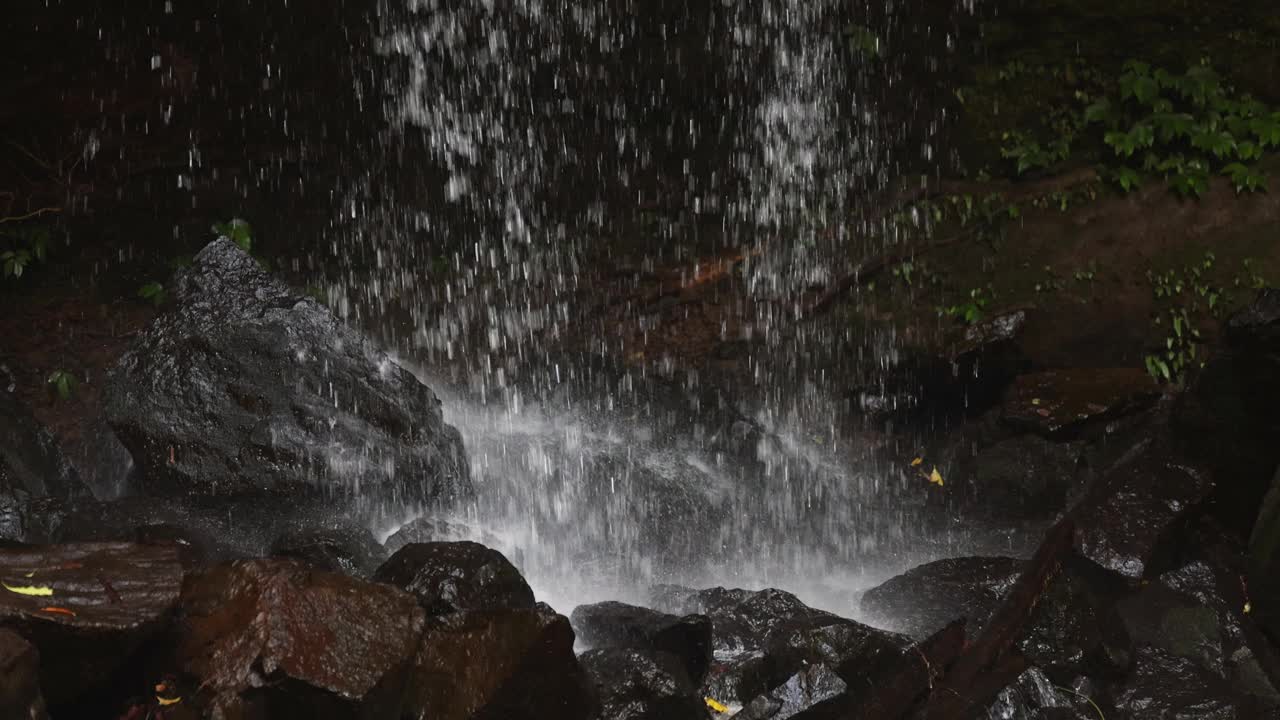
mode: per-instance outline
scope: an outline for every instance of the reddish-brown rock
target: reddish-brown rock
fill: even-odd
[[[537,608],[458,612],[429,619],[416,660],[406,717],[427,720],[531,720],[549,718],[560,720],[587,720],[596,716],[596,701],[587,676],[573,653],[574,634],[567,619],[541,603]]]
[[[196,702],[227,717],[248,720],[286,717],[398,719],[408,672],[422,632],[425,615],[412,596],[390,586],[366,582],[336,573],[314,570],[289,560],[248,560],[218,566],[189,579],[182,596],[175,649],[181,671],[195,678],[200,688]]]

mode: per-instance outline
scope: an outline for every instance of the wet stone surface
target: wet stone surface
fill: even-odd
[[[404,546],[376,571],[373,578],[376,582],[387,583],[412,593],[429,615],[441,615],[462,610],[529,609],[534,607],[534,594],[518,570],[498,551],[470,541],[445,543],[417,543]]]
[[[195,679],[199,692],[194,700],[210,712],[250,718],[268,718],[303,711],[316,718],[395,717],[402,706],[411,662],[417,650],[426,617],[410,594],[386,585],[365,582],[336,573],[316,571],[289,560],[250,560],[217,566],[192,577],[183,589],[173,651],[178,670]]]
[[[404,504],[449,503],[471,493],[467,459],[457,430],[443,422],[440,402],[432,391],[313,299],[291,289],[262,270],[256,261],[225,237],[206,246],[173,281],[176,306],[158,317],[114,367],[108,379],[106,408],[109,421],[140,467],[142,488],[152,494],[220,496],[271,493],[313,497],[321,492]]]
[[[185,574],[175,549],[126,543],[85,543],[0,549],[0,578],[7,587],[27,590],[0,592],[0,627],[16,631],[40,650],[42,686],[51,705],[69,702],[106,681],[116,669],[129,662],[134,651],[162,630],[178,601]]]

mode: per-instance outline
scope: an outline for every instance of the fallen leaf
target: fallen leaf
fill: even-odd
[[[45,597],[54,595],[51,587],[35,586],[23,586],[17,587],[11,586],[6,583],[0,583],[3,588],[8,591],[19,595]]]
[[[181,697],[168,698],[157,696],[156,698],[158,702],[161,706],[171,706],[183,702]]]
[[[47,607],[41,608],[41,612],[65,615],[71,617],[76,617],[76,613],[66,608],[51,606]]]
[[[930,483],[936,484],[941,487],[944,486],[944,480],[942,476],[936,467],[934,467],[929,477]]]
[[[917,457],[911,461],[911,467],[918,467],[924,463],[923,458]]]
[[[1038,406],[1041,404],[1041,400],[1038,398],[1033,398],[1030,403],[1034,406]]]
[[[709,708],[717,713],[725,713],[730,709],[725,705],[709,697],[704,698],[706,704]]]

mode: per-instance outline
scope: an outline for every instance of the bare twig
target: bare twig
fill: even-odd
[[[59,213],[63,209],[59,207],[44,207],[23,215],[18,216],[6,217],[0,218],[0,224],[11,222],[17,222],[52,213]]]

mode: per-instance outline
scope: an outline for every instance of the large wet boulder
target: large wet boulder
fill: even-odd
[[[782,685],[808,665],[823,664],[835,671],[846,683],[851,696],[865,691],[872,669],[897,654],[909,642],[907,638],[870,627],[808,606],[790,593],[772,588],[759,591],[718,588],[695,590],[667,585],[653,588],[650,600],[656,608],[679,615],[700,614],[710,617],[713,631],[714,664],[702,686],[703,693],[722,702],[748,703]]]
[[[19,635],[9,630],[0,629],[0,717],[22,720],[47,720],[48,716],[40,686],[39,671],[39,654],[36,648]]]
[[[1124,589],[1092,565],[1076,557],[1066,557],[1062,569],[1041,596],[1027,629],[1017,644],[1024,657],[1062,682],[1080,674],[1104,674],[1122,671],[1129,664],[1131,642],[1114,607],[1115,599]],[[964,619],[972,634],[979,632],[1002,603],[1024,568],[1022,561],[1009,558],[970,557],[941,560],[921,565],[864,593],[861,609],[879,625],[922,640],[957,619]]]
[[[366,527],[352,524],[336,524],[331,526],[298,528],[286,532],[274,540],[268,552],[272,556],[295,559],[317,569],[343,573],[359,577],[368,577],[387,559],[385,550]]]
[[[1223,345],[1195,379],[1191,387],[1180,396],[1172,417],[1179,444],[1191,458],[1208,466],[1216,482],[1213,509],[1229,526],[1244,534],[1250,530],[1280,459],[1280,413],[1276,412],[1275,399],[1280,397],[1280,289],[1263,290],[1254,301],[1226,322]]]
[[[597,720],[707,720],[709,714],[705,701],[675,658],[665,654],[652,654],[630,648],[602,648],[585,652],[580,659],[594,686],[601,705]]]
[[[372,577],[376,581],[394,585],[413,594],[429,615],[439,615],[464,610],[529,609],[534,608],[534,594],[522,575],[500,552],[473,542],[416,543],[404,546],[380,567]]]
[[[787,720],[802,715],[811,717],[823,712],[824,708],[820,709],[824,704],[830,706],[830,717],[839,717],[835,713],[847,689],[846,683],[838,674],[823,664],[807,665],[782,684],[748,703],[740,713],[733,715],[741,720]]]
[[[542,604],[532,609],[513,609],[465,611],[429,618],[413,666],[405,717],[424,720],[539,720],[546,717],[561,720],[592,720],[598,708],[592,683],[573,652],[574,634],[567,619]]]
[[[265,273],[256,261],[225,237],[208,245],[173,280],[174,307],[157,318],[110,372],[105,393],[108,420],[141,469],[141,487],[150,494],[220,496],[249,494],[330,495],[377,498],[394,504],[447,502],[470,494],[468,466],[459,433],[443,421],[440,402],[429,388],[314,300]]]
[[[1181,459],[1160,436],[1143,440],[1101,476],[1074,512],[1077,530],[1075,537],[1077,552],[1099,565],[1133,581],[1162,569],[1176,548],[1179,534],[1209,497],[1214,487],[1213,479],[1200,467]]]
[[[642,607],[611,601],[577,607],[571,615],[572,623],[584,643],[591,647],[615,647],[636,648],[652,652],[668,653],[678,658],[693,683],[700,684],[710,668],[712,657],[712,625],[710,619],[702,615],[676,616]]]
[[[998,607],[1022,571],[1023,561],[1012,558],[994,557],[966,557],[940,560],[924,564],[892,578],[866,592],[861,599],[861,608],[871,621],[882,627],[905,634],[916,640],[924,639],[956,619],[965,618],[970,626],[983,624]]]
[[[42,686],[51,705],[61,705],[107,683],[114,671],[134,661],[133,653],[162,630],[178,601],[185,575],[175,549],[126,543],[87,543],[0,549],[0,578],[7,587],[0,595],[0,625],[23,636],[40,650]]]
[[[314,570],[290,560],[244,560],[217,566],[193,576],[183,589],[173,644],[175,668],[194,679],[199,690],[191,701],[212,715],[250,719],[301,716],[317,718],[399,718],[411,669],[426,618],[411,595],[386,585],[361,581],[342,574]]]

